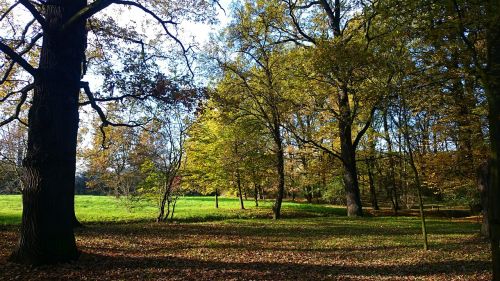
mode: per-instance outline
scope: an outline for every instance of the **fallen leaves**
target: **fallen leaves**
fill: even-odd
[[[80,260],[74,263],[34,268],[29,268],[6,262],[9,253],[13,248],[17,239],[15,227],[5,227],[0,230],[0,280],[487,280],[491,279],[488,244],[467,228],[463,231],[455,224],[439,221],[440,231],[430,235],[431,251],[421,251],[418,233],[413,230],[413,221],[404,219],[396,221],[370,218],[354,221],[333,217],[320,218],[302,218],[271,222],[267,220],[243,220],[197,223],[162,224],[149,223],[89,225],[77,231],[77,242],[82,253]]]

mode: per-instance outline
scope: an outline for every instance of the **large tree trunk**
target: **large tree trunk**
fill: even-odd
[[[343,179],[346,193],[347,209],[347,216],[363,216],[357,173],[357,168],[355,158],[356,149],[354,146],[352,139],[352,118],[349,103],[349,98],[347,93],[347,89],[343,89],[339,94],[338,98],[340,115],[339,122],[339,132],[341,148],[341,155],[344,171]]]
[[[493,280],[500,280],[500,209],[499,205],[500,195],[500,102],[500,17],[500,1],[487,1],[488,6],[489,26],[487,41],[488,51],[488,66],[485,88],[489,106],[489,114],[490,152],[490,159],[491,163],[490,170],[488,215],[489,220],[493,270]]]
[[[285,180],[284,159],[283,143],[280,131],[279,122],[275,122],[274,130],[273,135],[276,147],[276,167],[278,174],[279,178],[278,185],[278,191],[277,195],[276,200],[273,206],[273,219],[280,219],[281,215],[281,207],[284,195]]]
[[[61,27],[74,13],[86,5],[85,0],[49,0],[44,7],[44,15],[47,20],[48,30],[45,30],[39,65],[39,76],[35,77],[35,85],[33,102],[29,111],[29,126],[27,155],[23,162],[26,172],[26,184],[22,192],[23,198],[23,213],[18,248],[11,254],[11,260],[20,263],[39,265],[76,260],[78,255],[73,229],[74,210],[73,212],[75,177],[77,136],[79,118],[78,113],[78,102],[82,64],[86,45],[85,21],[76,23],[62,32]]]
[[[342,160],[349,162],[344,162],[344,171],[343,180],[345,187],[347,203],[347,215],[350,217],[361,216],[363,215],[358,181],[357,176],[357,169],[355,160],[354,151],[351,151],[350,155],[343,155],[346,157]]]
[[[489,173],[490,166],[488,162],[487,162],[480,166],[477,172],[478,186],[477,186],[480,193],[481,201],[481,212],[483,217],[483,221],[480,232],[483,237],[488,238],[490,237],[490,230],[488,216],[488,203],[489,179],[490,176]]]

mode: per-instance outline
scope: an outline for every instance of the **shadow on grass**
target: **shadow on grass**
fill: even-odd
[[[230,262],[208,261],[175,257],[135,257],[109,256],[83,253],[78,266],[85,267],[100,263],[100,268],[95,268],[95,274],[104,274],[111,279],[119,277],[124,278],[123,273],[128,271],[132,274],[139,272],[149,272],[147,279],[160,279],[165,278],[165,271],[170,273],[177,278],[184,279],[211,280],[215,279],[246,280],[326,280],[340,276],[373,278],[378,277],[391,277],[395,278],[408,276],[423,277],[439,274],[452,275],[462,275],[489,270],[490,264],[482,261],[461,261],[425,262],[407,265],[382,265],[372,266],[354,265],[350,266],[332,265],[301,264],[285,262]],[[113,276],[114,272],[119,272],[119,276]]]
[[[419,240],[415,241],[416,237],[420,235],[420,230],[418,222],[401,223],[400,227],[394,227],[390,224],[383,224],[381,219],[365,219],[357,221],[341,220],[328,220],[331,218],[315,218],[307,220],[303,219],[291,221],[244,220],[242,224],[238,221],[231,221],[213,224],[209,223],[205,224],[163,223],[152,223],[91,225],[87,227],[76,230],[77,236],[99,237],[100,235],[123,236],[138,236],[148,240],[160,237],[180,238],[191,235],[203,235],[207,237],[216,237],[221,236],[238,239],[247,237],[248,238],[264,240],[300,239],[302,241],[342,238],[349,239],[366,239],[360,237],[373,237],[384,239],[389,239],[394,242],[406,245],[419,245]],[[431,224],[429,234],[434,235],[455,235],[472,234],[476,232],[476,228],[467,228],[461,223],[453,223],[445,224],[440,222],[435,225]]]

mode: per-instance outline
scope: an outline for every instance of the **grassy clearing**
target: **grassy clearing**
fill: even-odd
[[[15,246],[18,215],[14,210],[9,223],[0,227],[0,280],[244,280],[491,280],[489,244],[478,236],[479,225],[474,222],[441,218],[429,218],[429,231],[430,251],[422,251],[419,221],[417,217],[370,217],[351,219],[345,217],[343,208],[330,206],[301,204],[287,202],[284,207],[286,218],[279,221],[270,220],[270,202],[266,202],[263,207],[256,208],[248,201],[248,210],[238,210],[238,200],[226,198],[221,200],[219,211],[213,207],[213,199],[205,197],[184,198],[179,202],[178,221],[168,224],[159,224],[147,221],[154,217],[155,208],[144,201],[136,202],[130,213],[120,202],[108,197],[87,197],[77,197],[77,214],[88,226],[76,230],[77,242],[82,255],[79,261],[71,264],[33,268],[27,268],[5,262],[8,254]],[[5,222],[5,198],[0,196],[0,219]],[[128,223],[98,223],[117,221],[136,221]],[[11,203],[17,199],[13,197],[7,200]]]
[[[84,223],[128,222],[137,221],[146,221],[155,220],[157,213],[157,203],[153,200],[144,199],[136,200],[119,199],[109,196],[99,196],[77,195],[75,199],[75,208],[78,219]],[[239,201],[235,198],[219,198],[219,208],[215,209],[214,197],[180,197],[176,206],[174,218],[179,221],[197,221],[220,220],[235,218],[263,218],[272,217],[271,209],[272,201],[259,201],[259,207],[255,207],[254,201],[249,200],[245,202],[245,210],[240,210]],[[345,208],[341,206],[313,205],[290,202],[284,202],[283,207],[284,216],[314,216],[337,215],[345,215]],[[0,225],[14,225],[21,223],[22,204],[20,195],[0,195]]]

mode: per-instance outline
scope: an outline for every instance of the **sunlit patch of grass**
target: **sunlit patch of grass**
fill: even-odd
[[[151,221],[155,219],[158,209],[156,200],[144,198],[125,199],[108,196],[99,196],[77,195],[75,199],[75,208],[77,217],[82,223],[130,222],[135,221]],[[226,220],[224,219],[271,218],[272,214],[271,207],[275,201],[269,200],[259,200],[259,207],[255,207],[254,200],[245,200],[245,209],[241,211],[238,198],[219,198],[219,208],[215,209],[215,202],[213,197],[180,197],[176,205],[174,218],[178,221],[193,222]],[[302,217],[308,217],[345,215],[345,207],[328,205],[307,204],[285,201],[282,206],[283,218]],[[0,225],[8,225],[19,224],[21,220],[22,206],[20,195],[0,195]]]

